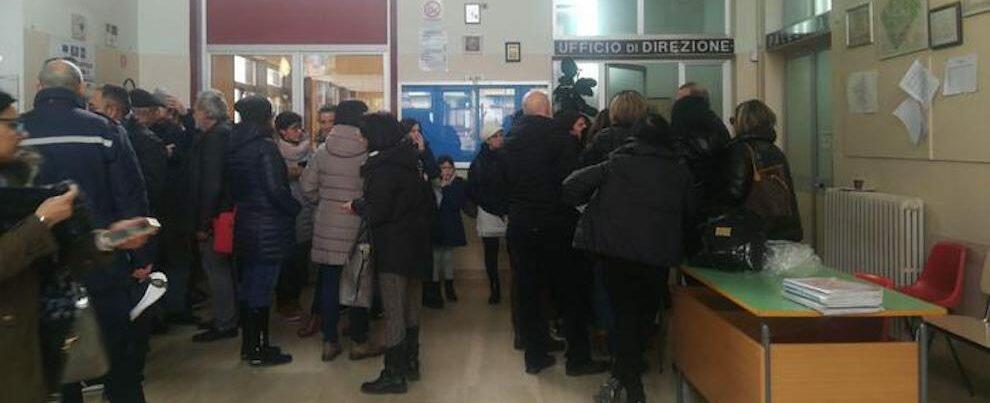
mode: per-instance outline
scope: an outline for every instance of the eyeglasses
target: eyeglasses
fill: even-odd
[[[11,130],[18,134],[25,135],[26,131],[24,124],[20,119],[0,118],[0,123],[4,124]]]

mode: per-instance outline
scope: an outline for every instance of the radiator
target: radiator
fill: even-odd
[[[892,278],[897,286],[909,285],[917,278],[924,264],[925,253],[924,204],[922,199],[881,193],[844,191],[839,189],[828,189],[825,196],[825,237],[823,247],[825,265],[850,273],[863,272]]]

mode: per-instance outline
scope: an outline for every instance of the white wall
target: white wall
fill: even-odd
[[[189,0],[137,0],[138,43],[139,59],[139,86],[149,89],[161,87],[188,104],[190,97],[190,84],[191,80],[189,39],[190,27]]]
[[[487,2],[487,9],[482,9],[482,25],[465,25],[464,20],[464,4],[475,0],[444,0],[444,15],[443,26],[447,31],[449,41],[448,72],[424,72],[419,68],[420,30],[423,25],[422,0],[400,0],[398,6],[398,33],[395,37],[398,42],[399,83],[409,82],[468,81],[469,77],[480,76],[483,81],[549,81],[551,73],[550,67],[553,48],[551,0],[492,0]],[[504,43],[508,41],[521,42],[522,53],[522,63],[504,63]],[[470,34],[482,35],[482,53],[477,55],[463,53],[463,36]]]
[[[24,17],[24,0],[6,0],[3,7],[4,13],[0,14],[0,76],[16,76],[19,83],[14,95],[19,97],[23,92],[24,77],[23,73],[24,43],[23,25]]]

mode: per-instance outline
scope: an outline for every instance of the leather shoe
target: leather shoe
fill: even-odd
[[[203,343],[216,341],[229,338],[234,338],[238,336],[238,328],[233,328],[221,331],[221,330],[215,328],[211,328],[192,337],[192,341],[198,343]]]
[[[556,358],[550,355],[547,355],[543,357],[536,360],[536,362],[526,362],[526,373],[535,375],[547,368],[554,366],[556,363]]]

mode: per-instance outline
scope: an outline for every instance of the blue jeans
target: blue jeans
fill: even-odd
[[[247,261],[240,263],[240,288],[239,292],[240,300],[247,304],[248,308],[266,308],[271,306],[273,300],[274,292],[280,269],[280,262]]]
[[[325,265],[321,264],[319,267],[319,272],[321,279],[319,286],[320,304],[320,308],[323,320],[323,325],[322,329],[324,341],[327,342],[337,343],[339,336],[337,330],[340,317],[340,298],[339,294],[342,266],[338,265]]]

